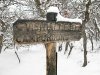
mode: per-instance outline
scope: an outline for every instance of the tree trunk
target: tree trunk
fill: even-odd
[[[46,59],[47,63],[46,61],[47,66],[47,70],[46,73],[47,71],[46,75],[57,75],[57,57],[56,48],[56,44],[54,43],[47,43],[45,44],[46,50],[46,57],[47,61]]]
[[[68,46],[70,47],[70,51],[69,51],[68,56],[68,58],[71,53],[73,48],[74,47],[72,43]]]
[[[92,47],[92,52],[94,48],[93,38],[94,34],[90,29],[90,33],[89,35],[88,33],[89,37]]]
[[[92,52],[94,48],[93,44],[93,40],[92,35],[90,39],[92,47]]]
[[[36,6],[37,9],[40,15],[40,17],[44,17],[44,14],[43,9],[42,11],[40,4],[41,6],[40,0],[35,0]]]
[[[18,60],[20,64],[20,59],[17,52],[15,50],[15,53],[18,59]]]
[[[2,44],[3,39],[3,36],[0,36],[0,54],[2,49],[3,43]]]
[[[83,66],[84,68],[87,64],[87,40],[86,33],[84,31],[83,42],[84,54],[84,61]]]
[[[0,44],[0,52],[1,54],[2,47]]]
[[[60,44],[58,50],[58,51],[62,51],[62,44]]]
[[[66,42],[64,54],[66,54],[66,53],[68,49],[69,42],[70,41]]]
[[[85,27],[86,23],[90,20],[89,13],[89,8],[91,4],[91,0],[88,0],[88,1],[85,7],[86,7],[85,16],[85,18],[84,18],[82,26],[83,26],[83,42],[84,54],[84,61],[83,66],[84,68],[87,64],[87,39],[85,31]]]
[[[100,34],[98,32],[100,31],[97,24],[96,19],[93,19],[93,22],[95,27],[96,37],[96,41],[98,41],[98,36],[99,38],[98,34]]]

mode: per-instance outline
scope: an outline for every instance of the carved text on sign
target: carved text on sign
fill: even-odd
[[[79,40],[81,37],[81,32],[82,28],[80,23],[71,22],[73,23],[67,22],[51,22],[40,20],[19,20],[15,22],[14,25],[13,29],[14,31],[14,40],[20,43],[28,43],[39,42],[43,42],[56,41],[60,41],[75,40]]]

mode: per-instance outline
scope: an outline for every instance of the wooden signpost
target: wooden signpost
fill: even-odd
[[[57,75],[57,63],[55,62],[57,62],[56,49],[56,43],[46,43],[45,46],[47,51],[46,52],[46,57],[47,61],[46,59],[47,69],[47,74],[45,75]]]
[[[78,40],[80,39],[82,34],[81,33],[82,29],[82,25],[81,24],[76,22],[77,23],[73,22],[72,23],[68,22],[52,22],[41,20],[20,20],[16,21],[13,25],[14,35],[14,41],[21,44],[22,42],[22,44],[33,43],[42,43],[61,41],[65,41],[72,40],[70,41],[74,40]]]
[[[57,59],[56,46],[56,42],[59,41],[70,41],[75,40],[75,41],[80,39],[82,34],[82,28],[81,23],[75,22],[52,22],[41,20],[17,20],[13,25],[13,31],[14,39],[14,43],[24,44],[35,43],[44,43],[46,48],[46,59],[47,69],[46,73],[47,71],[46,75],[57,75]]]

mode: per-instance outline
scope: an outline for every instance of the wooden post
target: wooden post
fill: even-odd
[[[45,44],[46,50],[46,75],[57,75],[57,57],[56,48],[56,44],[54,43],[47,43]]]

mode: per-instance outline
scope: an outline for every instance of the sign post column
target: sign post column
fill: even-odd
[[[57,58],[56,47],[56,43],[47,43],[45,44],[46,50],[46,75],[57,75]]]

